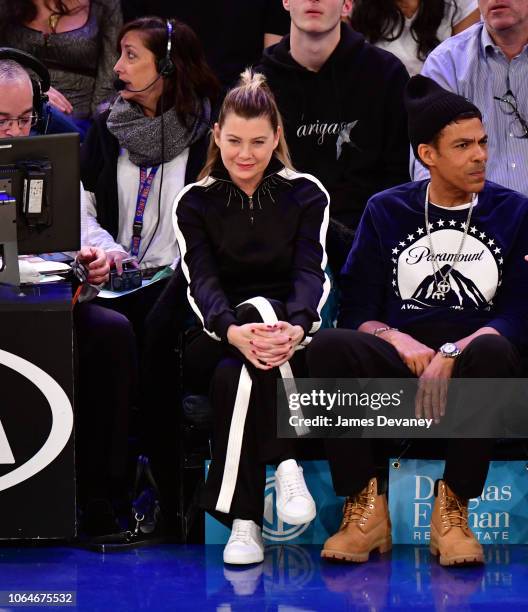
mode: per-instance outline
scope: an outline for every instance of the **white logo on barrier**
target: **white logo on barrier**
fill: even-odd
[[[8,441],[1,421],[0,422],[0,464],[11,464],[15,463],[14,457],[10,446]]]
[[[40,390],[48,402],[52,413],[52,425],[48,438],[38,452],[21,466],[0,477],[0,491],[10,488],[28,479],[38,473],[53,461],[61,452],[70,438],[73,426],[73,412],[71,404],[65,392],[55,380],[40,368],[25,359],[0,349],[0,364],[10,368],[26,378]],[[5,432],[0,421],[0,464],[14,463],[14,457]]]
[[[509,502],[512,496],[510,485],[500,485],[486,484],[481,496],[470,500],[468,506],[468,523],[478,540],[482,542],[505,542],[509,540],[510,514],[507,510],[498,510],[496,502]],[[414,510],[413,528],[427,531],[415,531],[412,538],[416,541],[431,539],[429,528],[434,498],[434,478],[421,474],[415,475]],[[479,507],[482,502],[495,502],[494,506],[492,511],[486,511]]]
[[[263,531],[263,536],[266,540],[281,542],[292,540],[301,534],[309,527],[310,523],[299,525],[291,526],[278,518],[275,510],[276,506],[275,500],[276,496],[275,487],[275,476],[267,478],[266,482],[265,493]]]

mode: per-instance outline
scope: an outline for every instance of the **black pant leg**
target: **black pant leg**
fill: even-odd
[[[457,359],[453,373],[453,378],[509,378],[521,375],[521,358],[515,347],[504,337],[491,334],[477,337],[468,345]],[[484,486],[495,441],[491,439],[477,439],[451,439],[448,443],[444,479],[452,490],[458,495],[464,498],[472,498],[480,495]]]
[[[252,389],[247,414],[243,429],[236,432],[231,428],[235,399],[240,389],[239,383],[244,360],[227,355],[220,362],[215,371],[211,385],[211,400],[213,404],[213,456],[202,498],[203,507],[225,524],[230,526],[234,518],[252,520],[261,526],[262,522],[265,476],[265,465],[259,457],[259,450],[256,411],[255,388]],[[216,508],[226,470],[226,460],[229,441],[234,436],[242,436],[242,440],[236,481],[229,512],[218,512]]]
[[[373,335],[346,329],[325,329],[317,333],[308,348],[306,357],[310,376],[316,378],[357,378],[364,377],[407,378],[413,375],[402,361],[394,347],[384,340]],[[372,440],[362,438],[350,439],[331,439],[326,441],[326,450],[336,494],[340,496],[351,496],[362,490],[376,473],[375,451],[379,451],[383,441],[376,441],[375,446]]]
[[[133,330],[128,320],[121,314],[93,303],[78,303],[73,311],[78,366],[77,371],[76,450],[79,479],[79,495],[82,503],[90,498],[111,497],[114,492],[112,488],[118,483],[124,489],[127,463],[129,412],[134,402],[137,386],[137,363],[136,342]]]
[[[259,370],[243,359],[242,353],[225,344],[224,353],[215,370],[211,383],[210,394],[214,417],[214,453],[201,504],[221,521],[229,526],[234,518],[250,519],[262,525],[266,462],[280,461],[295,457],[293,440],[277,438],[276,415],[276,380],[280,375],[278,367],[268,371]],[[215,510],[226,472],[226,458],[230,439],[241,435],[242,441],[236,481],[229,512],[219,512]],[[247,369],[252,386],[244,427],[231,427],[236,397],[241,387],[241,372],[243,364]],[[236,309],[237,317],[241,324],[262,321],[258,311],[252,304],[244,304]],[[279,320],[285,318],[284,306],[275,300],[269,300]],[[207,357],[202,354],[202,362],[197,369],[202,372],[207,369],[215,349],[211,348],[211,355]],[[296,354],[290,363],[295,373],[302,366],[303,357]],[[205,341],[201,339],[202,346],[205,347]]]

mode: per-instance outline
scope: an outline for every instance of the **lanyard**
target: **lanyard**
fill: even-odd
[[[138,255],[141,241],[141,237],[143,226],[143,219],[148,196],[149,195],[153,180],[160,166],[158,165],[152,167],[150,172],[147,176],[147,171],[145,167],[140,167],[140,180],[137,199],[136,209],[134,219],[131,245],[130,252],[132,256],[137,257]]]

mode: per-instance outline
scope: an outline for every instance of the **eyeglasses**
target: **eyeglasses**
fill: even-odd
[[[523,118],[518,109],[517,100],[511,90],[508,90],[504,96],[500,97],[494,96],[494,99],[498,101],[501,109],[506,115],[514,115],[515,118],[510,125],[511,133],[517,138],[528,138],[528,122]]]
[[[6,130],[11,127],[12,123],[17,122],[19,129],[23,129],[28,127],[32,127],[36,125],[38,119],[38,115],[33,114],[21,117],[13,117],[0,119],[0,130]]]

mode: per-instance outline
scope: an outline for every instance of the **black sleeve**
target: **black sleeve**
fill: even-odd
[[[199,188],[191,187],[192,192],[185,188],[178,197],[175,204],[174,225],[180,253],[183,272],[189,285],[188,296],[191,307],[201,321],[206,332],[217,340],[227,340],[227,331],[230,325],[238,323],[234,312],[220,284],[215,258],[208,235],[205,228],[200,198]]]
[[[329,216],[329,197],[315,182],[307,179],[307,183],[298,196],[303,211],[297,234],[292,274],[292,291],[286,302],[286,308],[289,322],[293,325],[300,325],[304,330],[306,334],[313,334],[319,329],[321,322],[321,311],[326,301],[330,288],[330,282],[325,273],[325,269],[327,261],[325,247]]]
[[[404,105],[404,90],[409,78],[408,72],[402,63],[398,61],[395,65],[390,79],[388,80],[384,98],[385,104],[385,110],[384,114],[385,120],[385,139],[383,149],[382,165],[379,169],[380,182],[379,189],[381,191],[410,181],[409,166],[409,142],[407,128],[407,115]]]
[[[374,320],[382,320],[383,306],[385,299],[386,270],[382,254],[381,243],[373,222],[370,205],[368,204],[365,210],[355,236],[353,245],[341,274],[341,297],[338,327],[356,329],[364,322]]]

